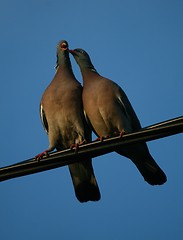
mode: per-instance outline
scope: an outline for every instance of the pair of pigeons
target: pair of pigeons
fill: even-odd
[[[35,157],[39,159],[50,152],[55,149],[60,150],[81,144],[86,141],[91,142],[91,129],[101,139],[135,131],[141,129],[141,125],[127,97],[121,88],[114,82],[100,75],[94,67],[88,54],[82,49],[69,50],[67,41],[63,40],[57,46],[57,60],[56,73],[52,81],[43,94],[40,106],[40,113],[43,125],[48,135],[49,141],[49,148]],[[160,185],[166,182],[166,176],[154,160],[150,154],[146,143],[136,143],[125,147],[116,149],[116,152],[130,159],[135,164],[139,171],[147,182],[152,185]],[[100,199],[100,193],[94,173],[91,159],[89,158],[81,162],[70,164],[69,168],[75,191],[75,195],[80,202],[97,201]],[[83,79],[83,88],[74,76],[69,56],[69,52],[73,55],[80,68]]]

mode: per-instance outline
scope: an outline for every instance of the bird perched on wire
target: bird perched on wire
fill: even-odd
[[[87,52],[79,48],[74,50],[70,50],[70,52],[74,57],[76,61],[80,68],[83,79],[83,92],[82,96],[84,109],[86,116],[93,130],[100,139],[114,136],[121,135],[121,136],[125,133],[129,133],[141,129],[141,125],[134,110],[133,109],[126,95],[122,89],[114,82],[100,75],[95,69]],[[117,148],[116,152],[132,160],[144,178],[149,184],[154,185],[160,185],[166,182],[166,176],[150,154],[147,146],[145,142],[141,143],[132,144],[121,148]]]
[[[35,157],[39,159],[46,155],[54,149],[60,150],[81,144],[85,141],[91,141],[91,132],[87,126],[83,111],[82,98],[82,86],[76,79],[73,73],[69,56],[68,43],[64,39],[57,44],[57,60],[56,73],[52,81],[43,94],[40,105],[40,115],[44,128],[48,135],[49,141],[49,148]],[[98,201],[100,198],[100,193],[94,173],[90,157],[80,162],[69,165],[69,168],[73,183],[77,199],[81,202],[94,201]]]

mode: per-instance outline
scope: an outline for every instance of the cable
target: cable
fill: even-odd
[[[4,181],[10,179],[35,173],[44,171],[56,168],[65,166],[69,164],[84,160],[87,157],[95,158],[95,157],[115,151],[117,147],[121,146],[121,149],[125,145],[140,142],[144,142],[162,138],[183,132],[183,117],[180,117],[161,122],[142,129],[136,132],[126,134],[122,137],[115,137],[106,139],[102,142],[96,141],[86,144],[80,146],[77,153],[76,151],[70,149],[66,149],[62,151],[56,152],[51,153],[49,156],[42,159],[38,161],[33,158],[8,166],[0,168],[0,181]]]

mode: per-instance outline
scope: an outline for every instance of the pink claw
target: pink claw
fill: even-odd
[[[125,132],[123,129],[120,133],[120,137],[124,137],[122,136],[126,133]]]
[[[74,152],[78,152],[79,144],[72,144],[70,147],[71,151],[73,149],[76,151]]]
[[[102,136],[97,138],[93,141],[98,141],[103,142],[103,140],[109,138],[109,136],[103,137],[105,136]]]
[[[45,151],[35,156],[35,159],[39,161],[41,159],[45,156],[48,156],[48,150],[45,150]]]
[[[74,144],[73,143],[70,147],[71,151],[73,149],[76,151],[74,152],[78,152],[79,146],[84,145],[82,144],[86,143],[86,140],[83,140],[82,142]]]
[[[102,142],[104,139],[103,135],[102,137],[99,137],[94,140],[94,141],[98,141]]]

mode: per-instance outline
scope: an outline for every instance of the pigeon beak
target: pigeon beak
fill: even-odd
[[[69,51],[73,56],[77,56],[77,53],[73,50],[69,50]]]
[[[68,46],[67,42],[63,42],[60,47],[61,47],[61,48],[63,51],[68,50]]]

